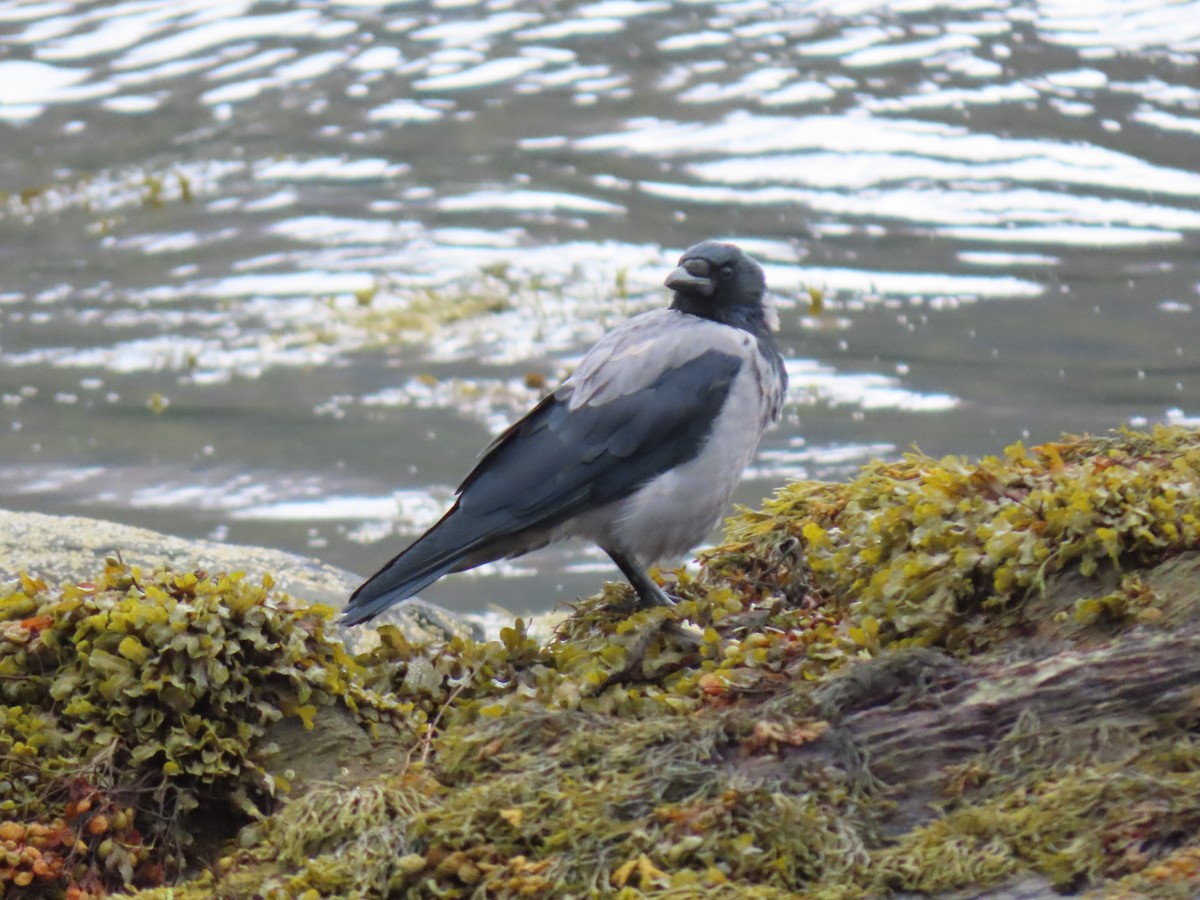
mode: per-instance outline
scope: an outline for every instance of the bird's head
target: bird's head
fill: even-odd
[[[679,260],[678,267],[669,274],[664,285],[674,292],[673,309],[755,331],[767,326],[769,316],[764,308],[765,276],[761,266],[734,244],[706,240],[686,250]]]

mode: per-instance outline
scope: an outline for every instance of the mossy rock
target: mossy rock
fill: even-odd
[[[34,844],[88,831],[70,779],[86,770],[90,795],[141,837],[128,871],[110,866],[85,836],[75,863],[47,875],[43,889],[145,887],[144,897],[734,897],[827,900],[927,896],[1016,900],[1070,893],[1109,898],[1194,898],[1200,891],[1200,649],[1197,525],[1200,520],[1200,435],[1167,428],[1153,433],[1070,439],[973,463],[920,457],[870,465],[851,483],[789,485],[760,510],[739,513],[698,574],[668,573],[677,607],[621,613],[624,585],[577,605],[548,642],[533,639],[519,620],[489,643],[460,636],[426,643],[384,626],[378,648],[351,658],[328,633],[326,615],[231,575],[202,579],[109,566],[91,583],[53,592],[29,578],[0,605],[0,679],[10,722],[0,727],[0,778],[27,776],[21,805],[0,828],[23,867]],[[188,727],[170,692],[146,686],[168,657],[186,672],[209,672],[202,732],[240,748],[205,762],[205,741],[171,745],[195,771],[164,772],[172,729]],[[170,616],[190,609],[183,634],[219,634],[228,684],[244,685],[235,703],[221,705],[207,653],[178,655]],[[215,851],[195,852],[193,811],[236,812],[247,825]],[[145,798],[167,796],[177,814],[164,818]],[[106,751],[127,764],[104,769]],[[57,683],[62,700],[40,700]]]
[[[88,580],[104,567],[106,557],[119,556],[149,572],[161,566],[179,571],[242,572],[254,582],[269,574],[280,592],[339,609],[362,580],[361,576],[307,557],[263,547],[230,544],[206,540],[189,540],[146,529],[80,516],[56,516],[0,509],[0,583],[15,580],[22,571],[53,586]],[[411,641],[434,641],[457,635],[479,639],[484,634],[480,622],[421,601],[394,608],[377,621],[397,626]],[[373,644],[373,631],[360,628],[349,634],[334,626],[340,635],[361,650]]]
[[[142,571],[113,559],[93,578],[52,593],[44,582],[26,575],[0,597],[0,828],[8,832],[7,869],[0,868],[0,885],[28,886],[36,882],[94,891],[162,880],[218,847],[244,823],[265,816],[292,787],[283,772],[289,759],[276,742],[289,720],[313,731],[320,711],[323,731],[358,732],[357,739],[385,747],[411,740],[404,707],[364,690],[355,679],[356,667],[341,643],[325,634],[332,609],[298,604],[275,592],[270,577],[255,585],[238,572],[210,577],[202,572]],[[308,742],[306,754],[312,758],[320,743]]]

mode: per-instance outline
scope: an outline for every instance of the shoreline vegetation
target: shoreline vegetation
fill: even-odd
[[[700,570],[663,573],[676,607],[617,612],[629,589],[615,584],[571,607],[546,638],[518,619],[491,641],[445,626],[423,633],[383,624],[377,645],[347,648],[333,620],[337,588],[308,590],[292,571],[272,572],[176,547],[165,559],[145,546],[116,546],[89,570],[54,566],[55,545],[30,543],[25,561],[10,534],[0,600],[0,896],[81,898],[138,889],[140,897],[743,897],[748,898],[993,897],[1195,898],[1200,882],[1200,432],[1163,428],[1101,437],[1073,437],[976,461],[918,455],[868,465],[849,483],[796,482],[729,520],[723,543],[703,553]]]

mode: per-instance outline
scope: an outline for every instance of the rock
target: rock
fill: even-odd
[[[1015,448],[976,464],[919,457],[871,466],[849,485],[797,484],[731,523],[729,541],[707,554],[701,571],[667,574],[677,605],[629,611],[622,588],[579,602],[547,639],[516,622],[492,641],[414,644],[387,633],[376,650],[350,660],[312,611],[270,603],[235,579],[199,591],[208,619],[187,619],[185,633],[162,630],[156,590],[126,595],[133,573],[112,565],[104,598],[19,584],[0,629],[0,693],[20,748],[144,723],[180,723],[161,742],[189,752],[198,717],[174,715],[178,692],[164,693],[161,721],[149,700],[158,685],[133,665],[166,645],[189,674],[235,678],[280,717],[233,757],[232,776],[204,769],[216,784],[246,785],[244,759],[256,759],[282,789],[266,825],[256,824],[219,872],[203,870],[212,854],[192,853],[185,872],[144,899],[211,897],[217,877],[224,897],[366,894],[370,896],[634,896],[942,900],[1047,900],[1054,896],[1180,900],[1200,896],[1200,548],[1200,434],[1161,431]],[[209,632],[224,635],[233,624],[222,670],[203,651]],[[124,774],[89,763],[113,795],[125,791]],[[177,787],[155,756],[139,776]],[[129,603],[111,620],[77,603]],[[250,569],[246,550],[237,547],[236,569]],[[266,662],[241,648],[274,648]],[[152,827],[153,806],[132,809]],[[139,732],[130,759],[147,755]],[[248,717],[238,706],[233,736]],[[171,578],[158,587],[187,593]]]
[[[105,557],[119,554],[126,563],[146,570],[164,566],[184,572],[199,568],[211,572],[241,570],[254,582],[270,573],[278,590],[305,601],[342,608],[351,591],[363,581],[360,576],[307,557],[268,548],[180,538],[137,527],[86,517],[49,515],[0,509],[0,582],[14,580],[23,572],[57,585],[89,580],[103,568]],[[479,622],[416,599],[393,609],[372,624],[395,623],[410,641],[421,642],[458,635],[480,638],[484,632]],[[339,629],[344,641],[355,649],[364,649],[373,642],[374,629]]]

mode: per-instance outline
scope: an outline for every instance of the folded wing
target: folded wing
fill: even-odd
[[[656,476],[696,456],[708,436],[743,362],[738,355],[711,349],[656,372],[653,358],[646,360],[643,383],[614,396],[611,391],[591,392],[603,402],[572,403],[576,387],[570,381],[496,439],[461,485],[457,502],[433,528],[379,571],[350,598],[344,622],[354,625],[409,597],[447,573],[527,550],[545,541],[545,535],[579,515],[622,499]]]

